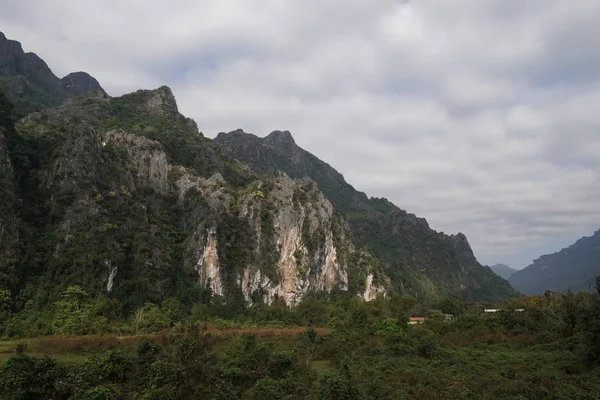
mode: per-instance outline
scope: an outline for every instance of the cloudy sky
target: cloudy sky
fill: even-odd
[[[195,119],[207,137],[238,128],[263,136],[276,129],[290,130],[299,144],[339,170],[353,186],[371,196],[386,197],[408,211],[427,218],[432,228],[449,233],[464,231],[481,263],[503,262],[521,269],[542,253],[553,252],[600,227],[600,0],[417,0],[409,1],[387,0],[258,0],[126,0],[1,0],[0,30],[43,58],[58,76],[82,69],[96,77],[111,96],[167,84],[174,90],[181,112]]]

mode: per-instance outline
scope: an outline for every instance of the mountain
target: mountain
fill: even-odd
[[[570,290],[574,292],[591,290],[594,286],[595,276],[600,274],[600,229],[591,236],[579,239],[576,243],[555,253],[541,256],[530,265],[522,270],[518,271],[509,277],[509,282],[520,291],[526,294],[543,294],[546,290],[563,291]]]
[[[513,274],[519,270],[517,270],[512,268],[504,264],[496,264],[490,267],[491,270],[499,276],[503,278],[503,279],[507,279]]]
[[[20,243],[18,248],[9,242],[0,259],[15,259],[15,264],[3,266],[0,276],[10,276],[0,289],[10,291],[17,308],[28,302],[39,305],[51,303],[68,285],[81,285],[95,295],[108,295],[120,300],[121,308],[129,312],[148,302],[158,303],[164,298],[173,297],[188,305],[204,293],[204,288],[231,305],[257,301],[271,303],[278,298],[290,305],[296,304],[311,292],[343,291],[369,300],[387,292],[390,284],[373,254],[355,249],[351,234],[331,203],[310,179],[292,179],[282,172],[267,178],[257,175],[223,153],[199,132],[194,122],[179,113],[173,94],[167,86],[154,90],[142,90],[116,99],[100,94],[71,98],[59,106],[31,114],[19,121],[12,145],[0,147],[4,155],[9,147],[5,171],[6,190],[17,195],[19,208],[10,207],[2,216],[2,227],[18,219]]]
[[[424,218],[419,218],[397,207],[386,199],[370,198],[347,183],[342,175],[330,166],[297,145],[289,131],[275,131],[263,138],[239,130],[228,133],[220,133],[215,139],[215,143],[231,156],[248,165],[250,169],[272,176],[281,170],[295,179],[309,178],[315,181],[320,189],[347,221],[358,247],[370,251],[382,261],[384,270],[398,291],[406,294],[429,297],[456,295],[469,299],[495,300],[505,298],[515,293],[508,283],[493,273],[489,268],[481,266],[475,258],[464,234],[446,235],[432,230]]]
[[[172,91],[166,86],[111,98],[86,74],[76,72],[58,81],[41,59],[30,53],[23,53],[18,42],[3,40],[2,77],[8,96],[0,92],[0,189],[4,198],[0,208],[0,292],[13,310],[51,306],[69,285],[80,285],[92,295],[114,298],[125,315],[148,303],[158,304],[169,297],[189,306],[209,297],[232,310],[249,303],[280,301],[292,306],[313,293],[343,294],[369,299],[394,293],[433,299],[449,296],[483,300],[500,300],[515,293],[508,283],[477,262],[465,236],[441,234],[430,229],[426,221],[398,208],[384,199],[371,199],[351,187],[337,171],[296,145],[290,133],[277,131],[263,139],[239,131],[210,140],[199,131],[195,122],[179,113]],[[18,81],[35,91],[35,97],[12,91],[8,83]],[[41,109],[22,117],[24,110]],[[13,110],[9,99],[15,100],[19,106]]]
[[[14,112],[17,119],[32,112],[58,105],[68,98],[85,93],[98,91],[106,94],[96,79],[84,72],[78,72],[72,73],[61,79],[55,76],[45,62],[34,53],[25,53],[20,43],[16,41],[7,39],[4,34],[0,31],[0,83],[5,89],[15,108]]]

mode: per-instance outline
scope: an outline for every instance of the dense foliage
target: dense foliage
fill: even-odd
[[[397,297],[365,303],[354,297],[315,295],[294,309],[278,304],[270,306],[258,305],[237,314],[233,320],[223,320],[220,304],[199,304],[186,312],[175,299],[145,307],[129,323],[141,332],[163,331],[161,335],[141,336],[124,346],[110,337],[84,338],[62,338],[47,349],[55,356],[38,356],[38,351],[19,344],[0,370],[0,397],[8,399],[189,399],[196,398],[219,399],[405,399],[419,398],[470,399],[596,399],[600,393],[600,297],[586,293],[548,294],[517,299],[498,305],[503,311],[482,315],[482,308],[491,304],[465,303],[456,297],[433,303],[419,303],[413,298]],[[100,300],[92,300],[82,289],[73,287],[66,290],[61,301],[57,302],[54,317],[55,332],[61,334],[81,334],[85,326],[114,326],[117,322],[108,322]],[[324,328],[305,328],[289,331],[273,327],[297,324],[328,326]],[[407,325],[410,314],[429,316],[422,325]],[[271,327],[255,331],[255,325]],[[102,341],[114,344],[102,348]],[[83,350],[86,357],[75,358]],[[445,316],[449,311],[454,313],[451,319]]]

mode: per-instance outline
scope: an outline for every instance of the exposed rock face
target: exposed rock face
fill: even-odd
[[[316,188],[311,181],[296,182],[283,173],[277,177],[275,188],[266,193],[262,191],[246,196],[241,214],[249,218],[260,240],[260,235],[268,235],[261,227],[260,211],[272,203],[275,207],[275,215],[273,224],[277,258],[275,266],[277,281],[270,279],[255,265],[249,265],[242,278],[242,290],[246,300],[251,301],[256,293],[261,294],[263,302],[270,303],[277,297],[283,298],[288,305],[298,304],[309,291],[329,291],[335,287],[348,290],[347,266],[338,259],[336,247],[333,240],[334,236],[333,227],[341,222],[334,220],[332,205]],[[258,247],[257,251],[259,260],[265,249]],[[305,243],[316,236],[315,243]],[[299,200],[300,192],[307,198]],[[340,236],[338,240],[346,240]]]
[[[214,294],[222,296],[224,294],[224,290],[220,272],[215,227],[208,230],[206,237],[206,244],[202,253],[196,265],[196,268],[199,274],[199,282],[205,286],[210,287],[213,293]]]
[[[379,296],[386,296],[387,292],[386,288],[382,285],[374,283],[374,276],[372,273],[368,273],[365,285],[365,289],[362,296],[365,301],[371,301],[375,299]]]
[[[274,131],[266,137],[265,136],[265,141],[271,145],[271,146],[275,146],[279,148],[293,150],[296,146],[295,140],[289,131]]]
[[[167,194],[170,188],[168,180],[171,170],[171,166],[167,161],[167,157],[161,146],[158,142],[142,137],[127,133],[121,130],[113,130],[108,132],[104,136],[105,140],[102,142],[103,146],[107,144],[112,144],[126,149],[136,170],[138,179],[152,187],[153,189],[162,194]]]
[[[77,191],[81,184],[88,184],[94,181],[103,170],[98,168],[103,164],[103,156],[101,147],[102,137],[92,126],[86,123],[83,123],[77,127],[69,138],[65,147],[66,152],[63,157],[57,158],[50,173],[47,178],[46,185],[62,192]]]
[[[171,112],[175,113],[178,112],[176,101],[174,96],[170,88],[166,86],[162,86],[154,92],[153,96],[148,100],[147,105],[149,109],[155,112],[161,113],[166,112]]]
[[[382,262],[382,267],[392,279],[394,285],[399,292],[409,295],[433,297],[439,296],[458,295],[468,299],[497,300],[516,294],[509,284],[478,263],[464,235],[460,234],[451,236],[436,232],[430,228],[426,220],[400,209],[385,199],[369,198],[363,193],[357,191],[333,168],[298,146],[288,131],[275,131],[263,138],[238,130],[228,133],[220,133],[214,141],[228,154],[246,164],[253,170],[272,175],[282,171],[294,178],[312,178],[323,193],[346,218],[355,244],[361,248],[366,248]]]
[[[114,280],[118,271],[118,267],[114,266],[111,265],[109,261],[106,261],[105,263],[107,267],[108,271],[108,275],[106,289],[106,293],[110,293],[112,289],[114,284]]]

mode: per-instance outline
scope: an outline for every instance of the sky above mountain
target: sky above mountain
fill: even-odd
[[[238,128],[263,136],[275,129],[290,130],[299,145],[337,168],[353,186],[371,196],[386,197],[400,207],[426,218],[433,228],[448,233],[465,232],[480,262],[491,264],[502,262],[521,269],[542,253],[551,253],[600,228],[600,65],[600,0],[524,0],[517,2],[490,0],[371,1],[345,0],[298,1],[188,0],[93,0],[76,2],[64,0],[2,0],[0,30],[45,60],[59,77],[78,69],[91,73],[112,96],[165,84],[173,88],[182,113],[195,119],[207,137]]]

